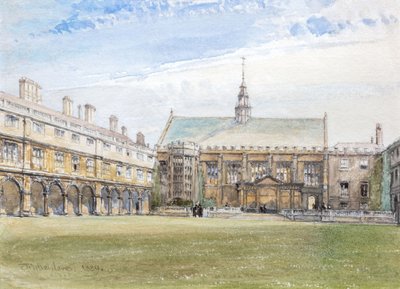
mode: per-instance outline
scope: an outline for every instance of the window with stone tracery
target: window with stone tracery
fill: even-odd
[[[87,159],[86,162],[86,169],[87,173],[93,173],[94,171],[94,160],[92,159]]]
[[[3,160],[14,163],[19,161],[19,152],[17,143],[10,142],[8,141],[4,141],[2,152]]]
[[[258,179],[260,179],[268,175],[270,175],[270,171],[269,162],[267,161],[258,161],[256,162],[252,162],[250,163],[251,173],[251,179],[253,182]]]
[[[216,162],[208,162],[206,163],[207,171],[207,183],[210,184],[217,184],[218,180],[218,163]]]
[[[55,167],[58,168],[64,168],[64,153],[60,152],[55,152]]]
[[[38,148],[33,148],[32,151],[32,163],[36,166],[43,167],[44,161],[44,151],[42,149]]]
[[[321,170],[321,165],[318,163],[305,163],[304,166],[304,182],[305,186],[317,186],[320,184]]]
[[[226,164],[226,168],[227,174],[226,183],[230,184],[234,184],[240,181],[241,181],[241,164],[238,162],[227,162]]]
[[[290,182],[291,167],[291,163],[289,162],[277,162],[276,167],[276,178],[282,181],[283,182]]]

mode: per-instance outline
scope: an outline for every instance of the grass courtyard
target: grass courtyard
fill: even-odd
[[[214,219],[175,218],[148,216],[133,216],[129,217],[61,217],[39,218],[0,218],[0,288],[151,288],[365,288],[400,288],[400,228],[395,226],[351,225],[303,223],[294,223],[286,221]]]

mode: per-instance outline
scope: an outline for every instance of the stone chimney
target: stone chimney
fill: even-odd
[[[40,104],[42,103],[41,88],[41,86],[37,83],[25,77],[22,77],[19,81],[19,96],[20,98]]]
[[[93,105],[87,104],[85,104],[85,121],[89,123],[94,124],[95,113],[96,109]]]
[[[117,131],[118,129],[118,119],[115,115],[111,115],[109,118],[109,129],[112,131]]]
[[[67,116],[72,116],[73,114],[73,102],[69,96],[65,96],[63,99],[63,114]]]
[[[125,136],[129,135],[127,133],[127,127],[126,126],[122,126],[121,129],[123,135]]]
[[[140,132],[138,132],[136,136],[136,143],[140,145],[145,146],[145,139],[144,135]]]
[[[377,123],[376,126],[376,144],[380,146],[384,145],[383,144],[383,136],[382,127],[380,123]]]

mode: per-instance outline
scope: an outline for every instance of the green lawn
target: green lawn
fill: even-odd
[[[175,218],[148,216],[126,217],[61,217],[39,218],[0,218],[0,288],[151,288],[368,288],[400,288],[400,227],[393,226],[322,224],[246,220]]]

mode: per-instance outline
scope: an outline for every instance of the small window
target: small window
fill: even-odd
[[[341,182],[340,185],[341,197],[348,197],[349,195],[349,183],[347,182]]]
[[[132,167],[127,167],[126,170],[126,177],[127,179],[131,179],[132,177]]]
[[[104,141],[103,145],[103,149],[107,151],[109,151],[111,148],[111,144],[105,143]]]
[[[147,158],[148,161],[151,162],[153,161],[153,156],[148,155]]]
[[[64,153],[60,152],[55,152],[55,167],[58,168],[63,168],[64,166]]]
[[[122,154],[123,150],[122,147],[116,146],[116,152]]]
[[[349,159],[340,159],[340,169],[348,169],[349,167]]]
[[[56,137],[64,137],[65,133],[65,131],[60,129],[55,128],[54,133]]]
[[[44,163],[44,151],[41,149],[37,148],[33,148],[32,151],[32,163],[36,166],[42,167]]]
[[[44,124],[39,123],[35,122],[33,122],[33,132],[40,134],[43,134],[44,132]]]
[[[77,156],[73,156],[72,159],[72,171],[74,172],[78,172],[79,170],[79,157]]]
[[[361,159],[360,162],[360,168],[363,169],[368,169],[368,160],[366,157],[365,159]]]
[[[346,209],[348,206],[348,204],[344,202],[341,202],[340,205],[341,210],[342,209]]]
[[[5,126],[8,127],[13,127],[18,128],[19,126],[19,118],[13,115],[6,115],[5,118]]]
[[[94,139],[90,138],[87,138],[86,141],[87,145],[91,146],[92,145],[94,144]]]
[[[78,134],[74,134],[74,132],[71,137],[72,141],[76,143],[79,143],[80,141],[80,136]]]
[[[152,182],[152,173],[153,172],[149,171],[147,173],[147,180],[148,182]]]
[[[360,187],[360,191],[361,197],[368,197],[368,183],[361,183]]]
[[[86,164],[86,169],[87,173],[93,173],[94,171],[94,160],[92,159],[87,159]]]
[[[136,173],[137,171],[137,179],[141,181],[143,181],[144,177],[143,174],[143,170],[139,169],[137,169]]]
[[[130,157],[128,156],[130,156],[130,151],[128,150],[126,150],[126,156]]]
[[[109,175],[110,173],[110,164],[108,163],[103,163],[102,166],[102,171],[103,175]]]
[[[117,172],[116,170],[117,176],[121,176],[122,174],[122,166],[121,165],[117,165]]]

